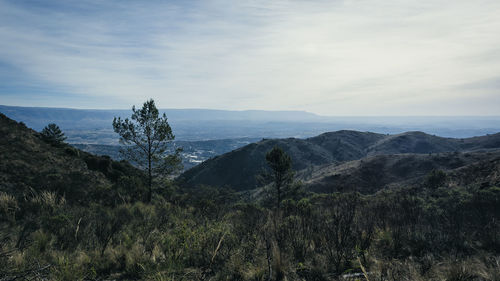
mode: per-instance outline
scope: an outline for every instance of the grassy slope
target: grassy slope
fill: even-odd
[[[95,156],[63,144],[58,147],[52,146],[41,140],[38,133],[8,118],[0,113],[0,162],[0,189],[17,195],[28,194],[42,190],[51,190],[66,195],[67,200],[82,202],[86,200],[86,195],[92,191],[100,189],[104,192],[108,189],[123,176],[140,176],[141,172],[124,162],[116,162],[106,157]]]

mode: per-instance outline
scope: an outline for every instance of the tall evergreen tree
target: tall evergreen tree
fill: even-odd
[[[283,280],[283,273],[282,263],[283,259],[282,254],[282,250],[284,246],[285,239],[282,227],[282,222],[281,201],[291,192],[294,177],[294,173],[292,169],[292,161],[290,156],[284,152],[282,148],[276,146],[266,154],[266,161],[271,171],[266,177],[272,181],[272,185],[271,190],[272,194],[271,198],[275,201],[275,207],[273,216],[273,223],[272,230],[276,242],[275,247],[278,254],[275,258],[275,268],[276,280]],[[268,272],[271,276],[271,271]]]
[[[282,148],[276,146],[266,154],[266,160],[269,167],[271,171],[268,177],[272,180],[273,188],[273,197],[275,197],[277,210],[279,211],[281,202],[284,198],[283,196],[288,192],[290,187],[293,182],[294,174],[292,167],[292,161],[289,155],[284,152]]]
[[[173,154],[166,155],[168,146],[175,137],[164,113],[161,117],[153,99],[144,102],[142,109],[137,109],[133,105],[131,119],[127,118],[123,120],[119,117],[114,117],[113,124],[114,131],[120,135],[120,142],[125,145],[122,154],[129,160],[145,170],[148,177],[148,187],[147,202],[151,202],[153,179],[158,176],[169,174],[181,167],[180,153],[181,149],[176,149]]]

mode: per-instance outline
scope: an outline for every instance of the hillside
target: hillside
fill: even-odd
[[[259,140],[254,138],[245,138],[241,139],[224,139],[200,141],[173,141],[166,152],[173,153],[176,148],[181,147],[182,149],[181,157],[184,170],[194,167],[203,161],[230,151]],[[120,152],[121,145],[110,145],[88,144],[70,144],[73,146],[84,151],[97,155],[108,155],[114,160],[122,160],[123,156]]]
[[[265,153],[275,146],[280,146],[291,156],[295,171],[301,171],[299,175],[310,175],[311,171],[318,167],[329,166],[326,170],[330,170],[338,164],[379,155],[408,154],[430,154],[450,152],[465,152],[487,150],[494,150],[500,148],[500,134],[463,139],[445,138],[418,132],[410,132],[394,135],[389,135],[345,130],[341,131],[325,133],[318,136],[306,139],[281,139],[263,140],[211,159],[185,172],[178,179],[189,185],[201,185],[224,186],[230,187],[236,190],[251,190],[259,185],[255,177],[265,168]],[[375,162],[380,162],[384,165],[391,165],[392,162],[388,162],[383,159],[394,161],[402,156],[396,157],[381,157],[369,158],[368,161]],[[431,156],[428,161],[438,161]],[[425,167],[432,167],[435,165],[428,165]],[[393,164],[397,166],[401,164],[397,163]],[[364,173],[364,177],[369,175]]]
[[[500,229],[498,207],[500,195],[499,183],[500,151],[414,154],[368,155],[382,152],[388,144],[395,141],[406,151],[420,151],[421,146],[435,150],[455,148],[453,142],[426,136],[413,137],[414,133],[393,136],[347,131],[328,133],[307,140],[293,139],[262,140],[213,159],[226,170],[212,171],[228,182],[237,182],[238,175],[251,176],[263,161],[263,154],[275,145],[282,146],[297,159],[295,166],[306,187],[319,193],[286,194],[279,215],[271,200],[258,196],[251,202],[245,194],[232,192],[220,186],[193,188],[183,188],[171,182],[157,182],[151,202],[141,202],[141,194],[145,194],[140,172],[125,162],[116,162],[107,157],[95,156],[66,145],[50,145],[41,140],[38,133],[0,114],[0,268],[0,280],[245,280],[324,280],[349,280],[344,276],[361,276],[361,263],[375,280],[385,280],[389,271],[393,280],[457,280],[455,272],[464,273],[468,280],[497,280],[499,244],[498,235]],[[463,141],[470,148],[490,147],[497,141],[489,137]],[[367,194],[385,187],[384,191],[369,195],[347,192],[324,194],[318,192],[359,190]],[[434,169],[444,170],[446,174],[438,173],[433,177],[426,177]]]
[[[299,176],[304,182],[304,186],[309,190],[319,193],[357,191],[366,194],[370,194],[385,188],[390,188],[421,185],[425,183],[429,174],[433,171],[439,170],[444,172],[447,176],[446,185],[460,186],[479,185],[486,187],[500,185],[500,151],[491,152],[480,152],[425,154],[399,154],[370,156],[359,160],[351,161],[338,165],[333,164],[321,167],[307,173],[303,172]]]
[[[114,196],[109,192],[112,186],[115,190],[128,179],[141,176],[141,172],[126,162],[116,162],[105,156],[96,156],[66,145],[56,147],[44,142],[36,131],[27,128],[24,124],[18,123],[0,113],[0,189],[9,193],[19,196],[24,196],[42,191],[52,191],[65,196],[66,200],[82,203],[88,201],[89,194],[105,197]]]

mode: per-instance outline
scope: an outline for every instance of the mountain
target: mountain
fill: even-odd
[[[323,131],[332,125],[323,123],[324,117],[302,111],[275,111],[253,110],[238,111],[203,109],[160,109],[160,113],[166,114],[178,140],[205,140],[239,138],[260,138],[264,136],[272,137],[295,136],[309,136],[314,132]],[[33,107],[21,107],[0,105],[0,112],[19,122],[24,122],[27,126],[36,130],[40,130],[49,123],[56,123],[67,135],[69,143],[118,144],[118,138],[111,127],[114,116],[125,118],[130,117],[132,111],[128,109],[111,109],[107,110]],[[301,125],[304,123],[309,124],[308,126]]]
[[[408,131],[423,131],[427,133],[450,137],[471,137],[500,131],[500,116],[396,116],[388,117],[380,116],[376,117],[364,116],[324,116],[302,111],[279,111],[247,110],[241,111],[202,109],[163,109],[159,111],[166,114],[178,140],[191,141],[244,138],[285,138],[289,137],[302,138],[312,137],[324,132],[342,130],[369,131],[384,134],[397,134]],[[131,113],[131,109],[108,109],[104,110],[59,108],[23,107],[0,105],[0,112],[19,122],[24,122],[27,126],[36,130],[40,130],[49,123],[56,123],[66,134],[68,143],[118,145],[118,138],[111,126],[114,116],[129,117]]]
[[[116,115],[124,118],[129,117],[131,113],[131,109],[82,109],[60,108],[28,107],[21,107],[0,105],[0,111],[11,118],[18,121],[22,121],[37,130],[43,128],[48,122],[57,122],[59,125],[72,128],[110,128],[112,120]],[[314,121],[321,120],[323,117],[304,111],[275,111],[253,110],[234,111],[228,110],[200,109],[160,109],[160,113],[165,113],[169,119],[175,122],[185,122],[205,120],[218,121],[262,121],[269,122],[292,121]]]
[[[299,171],[299,175],[311,177],[311,173],[319,167],[324,167],[323,174],[327,171],[332,171],[333,175],[337,165],[344,163],[345,167],[339,166],[339,170],[356,167],[364,171],[369,171],[378,167],[409,165],[416,159],[423,160],[415,162],[425,168],[421,173],[427,173],[435,167],[425,162],[425,158],[417,154],[431,154],[449,152],[460,152],[484,150],[492,150],[500,148],[500,134],[464,139],[445,138],[431,135],[420,132],[410,132],[394,135],[388,135],[373,133],[342,130],[341,131],[325,133],[318,136],[306,139],[271,139],[248,145],[230,152],[208,160],[183,173],[179,178],[179,180],[191,185],[227,186],[237,190],[249,190],[260,186],[255,177],[266,168],[265,155],[273,146],[280,146],[291,156],[294,170]],[[382,175],[375,173],[362,173],[362,177],[370,177],[372,174],[374,178],[366,181],[372,182]],[[348,162],[366,158],[370,165],[362,162]],[[325,185],[319,179],[315,179],[315,186]],[[396,154],[410,154],[411,156],[391,156]],[[381,180],[381,185],[393,181],[385,181]],[[454,166],[444,165],[443,168],[453,168]],[[429,158],[434,162],[440,159]],[[403,173],[401,179],[407,178]],[[392,155],[383,157],[378,155]],[[438,164],[435,168],[441,168]]]
[[[107,198],[111,195],[111,189],[121,186],[129,180],[135,181],[139,190],[141,186],[141,171],[135,168],[126,162],[116,162],[105,156],[96,156],[66,145],[54,146],[42,140],[39,133],[11,119],[0,113],[0,190],[19,196],[27,195],[43,191],[53,191],[65,196],[66,200],[81,203],[87,202],[89,194],[98,194],[98,197]]]
[[[424,153],[434,153],[462,150],[459,140],[450,138],[444,138],[431,135],[420,132],[407,132],[405,133],[387,136],[375,143],[369,147],[367,155],[389,154],[406,153],[415,153],[419,154]]]

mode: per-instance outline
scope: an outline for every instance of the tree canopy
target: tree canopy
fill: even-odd
[[[276,200],[276,205],[279,211],[281,201],[283,198],[283,194],[287,193],[290,186],[293,182],[294,174],[292,167],[292,161],[289,155],[284,152],[282,148],[276,146],[266,154],[266,160],[271,172],[268,176],[272,181],[273,186],[274,196]]]
[[[122,154],[129,160],[146,171],[148,176],[148,187],[147,202],[151,201],[153,180],[158,176],[165,176],[180,168],[181,162],[179,155],[180,149],[172,150],[170,154],[167,154],[169,145],[175,138],[165,113],[160,115],[153,98],[144,103],[141,109],[137,109],[133,105],[131,118],[122,119],[119,117],[114,117],[113,124],[114,131],[120,135],[120,142],[125,145]]]
[[[64,134],[58,126],[54,123],[50,123],[40,132],[43,140],[49,143],[56,145],[62,144],[66,139],[65,135]]]

